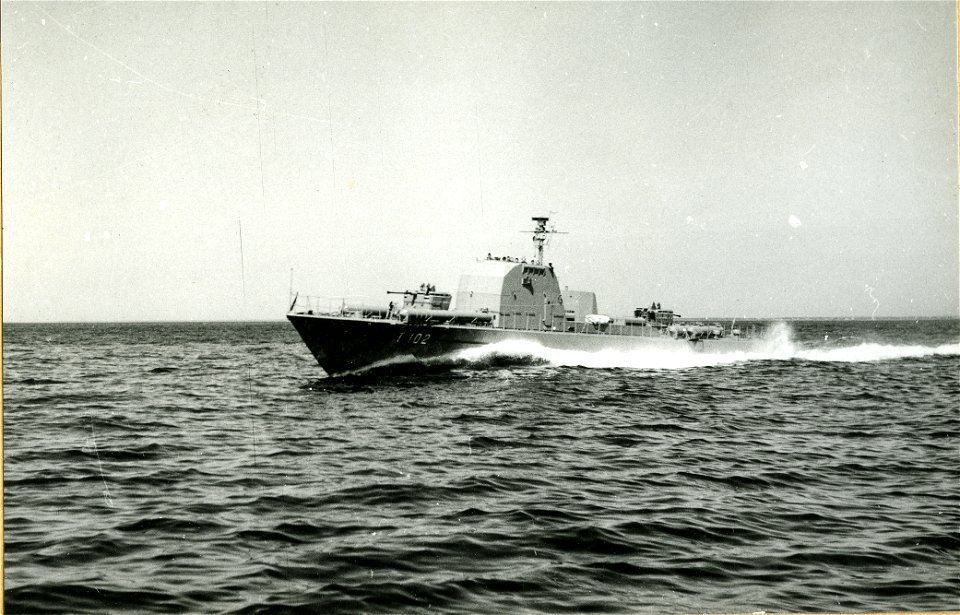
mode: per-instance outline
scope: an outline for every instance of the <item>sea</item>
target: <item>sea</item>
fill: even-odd
[[[482,348],[433,366],[327,379],[288,323],[5,324],[3,328],[4,598],[7,613],[647,613],[942,610],[960,607],[960,322],[953,320],[816,320],[766,323],[766,336],[727,354],[677,351],[566,353],[520,343]]]

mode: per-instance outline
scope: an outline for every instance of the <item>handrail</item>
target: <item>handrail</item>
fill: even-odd
[[[468,318],[473,312],[464,312],[462,319],[449,310],[438,311],[436,320],[423,318],[423,311],[417,309],[415,313],[420,324],[465,326],[506,330],[554,333],[569,333],[572,327],[574,333],[596,335],[653,337],[670,337],[696,341],[723,337],[752,338],[762,335],[762,329],[758,330],[754,324],[746,328],[729,328],[719,323],[685,322],[675,321],[670,327],[653,321],[636,322],[631,318],[612,318],[608,323],[573,322],[564,320],[560,328],[545,326],[530,326],[543,324],[534,315],[528,324],[526,317],[519,326],[514,314],[502,314],[497,323],[493,323],[495,312],[490,312],[490,320],[483,318]],[[401,305],[383,306],[356,301],[363,296],[343,297],[326,297],[296,294],[288,311],[292,314],[316,315],[377,320],[391,320],[400,323],[410,323],[407,310]]]

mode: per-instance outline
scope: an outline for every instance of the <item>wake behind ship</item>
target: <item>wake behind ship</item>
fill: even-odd
[[[425,362],[453,356],[468,348],[515,340],[529,341],[551,349],[595,351],[646,348],[673,348],[683,344],[699,349],[716,349],[743,342],[741,332],[718,324],[680,323],[677,315],[656,303],[635,310],[633,317],[616,318],[598,313],[594,292],[561,289],[552,263],[543,264],[543,248],[549,235],[557,231],[547,228],[548,217],[534,217],[533,240],[537,254],[532,260],[490,256],[477,260],[459,280],[455,307],[451,307],[453,296],[422,283],[418,290],[390,291],[386,294],[402,295],[402,302],[385,305],[351,305],[342,300],[335,306],[324,306],[318,298],[297,296],[286,315],[326,374],[336,376],[394,363]]]

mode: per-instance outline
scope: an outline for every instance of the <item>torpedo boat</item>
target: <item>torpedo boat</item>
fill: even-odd
[[[452,357],[464,350],[512,340],[529,341],[550,349],[592,351],[649,348],[676,349],[679,344],[708,352],[744,342],[747,332],[717,324],[688,323],[677,320],[680,316],[656,303],[636,309],[632,317],[615,317],[599,314],[595,292],[561,289],[553,264],[543,262],[544,246],[551,234],[559,232],[547,226],[549,217],[534,217],[533,241],[536,253],[532,260],[488,255],[478,259],[460,278],[454,305],[451,293],[439,292],[432,284],[423,283],[416,290],[386,291],[397,298],[386,305],[358,304],[340,300],[333,304],[316,297],[295,295],[286,315],[322,369],[330,376],[339,376],[397,363],[426,363]]]

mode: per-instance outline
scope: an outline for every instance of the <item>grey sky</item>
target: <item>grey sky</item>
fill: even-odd
[[[598,292],[601,312],[623,314],[654,299],[684,314],[747,316],[926,316],[958,313],[958,233],[955,3],[344,3],[6,3],[2,3],[4,320],[278,319],[285,311],[290,279],[302,293],[387,300],[383,292],[430,282],[452,292],[469,260],[487,253],[531,256],[530,216],[550,213],[561,234],[547,248],[565,286]]]

